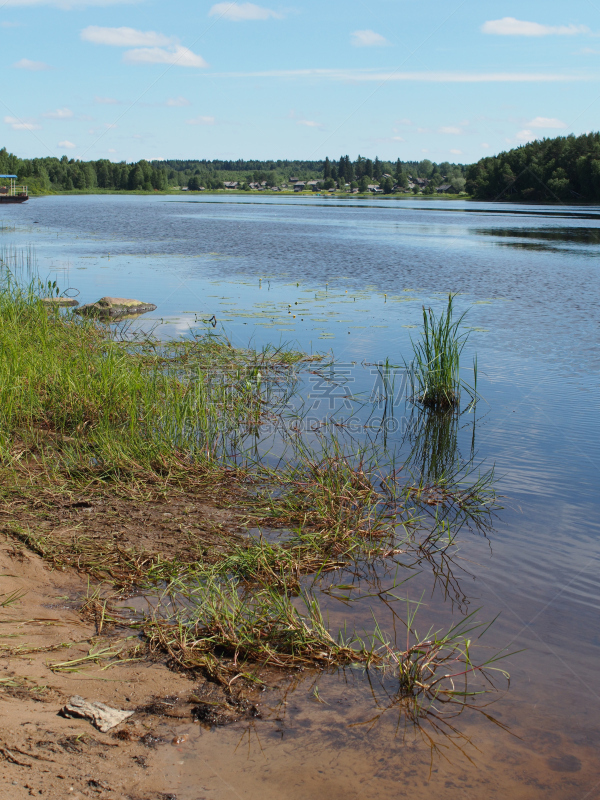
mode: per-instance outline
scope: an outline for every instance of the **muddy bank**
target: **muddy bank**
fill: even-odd
[[[15,800],[32,796],[50,798],[80,797],[127,798],[134,800],[163,800],[174,798],[172,780],[164,769],[165,762],[174,763],[185,738],[180,735],[181,723],[206,728],[260,713],[253,698],[226,696],[221,688],[189,673],[176,673],[160,660],[128,661],[109,656],[132,644],[132,633],[122,629],[99,637],[94,619],[83,619],[80,610],[89,592],[88,581],[72,571],[52,569],[37,555],[5,540],[0,549],[1,603],[11,596],[21,598],[0,609],[0,797]],[[59,715],[62,708],[73,694],[136,713],[108,733],[100,733],[86,719],[69,719]],[[89,659],[90,652],[104,655],[97,660]],[[170,754],[160,755],[161,748]]]

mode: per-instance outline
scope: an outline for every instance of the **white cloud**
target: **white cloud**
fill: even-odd
[[[122,59],[127,63],[138,64],[164,64],[198,68],[204,68],[208,67],[207,62],[199,55],[195,54],[189,49],[179,45],[176,45],[168,50],[159,47],[145,48],[140,48],[126,51]]]
[[[267,8],[259,6],[249,2],[244,3],[226,2],[223,2],[213,5],[209,12],[209,16],[213,16],[234,21],[263,20],[267,20],[271,18],[279,19],[283,18],[283,14]]]
[[[109,105],[120,105],[122,102],[114,98],[106,97],[95,96],[94,101],[96,104]]]
[[[487,143],[481,143],[481,147],[485,149],[489,149],[490,145]]]
[[[82,40],[98,44],[126,47],[144,47],[165,46],[174,44],[175,39],[153,31],[142,31],[126,27],[115,28],[94,26],[89,26],[82,30],[80,35]]]
[[[104,128],[109,129],[114,129],[118,127],[116,123],[104,123]]]
[[[500,35],[536,37],[551,35],[575,35],[583,33],[589,33],[589,29],[585,26],[572,24],[568,25],[551,26],[538,23],[518,20],[512,17],[506,17],[498,20],[488,21],[483,24],[481,28],[482,32],[487,34]]]
[[[109,153],[113,154],[117,152],[116,149],[112,148],[109,148],[108,150],[108,154]]]
[[[70,109],[66,108],[56,109],[55,111],[49,112],[42,114],[43,117],[51,119],[67,119],[73,117],[73,113]]]
[[[3,21],[1,22],[0,23],[0,27],[5,28],[10,28],[19,27],[20,23],[13,22],[7,21]]]
[[[403,137],[399,136],[394,136],[390,138],[393,141],[400,142],[404,142],[405,140]]]
[[[454,126],[444,126],[439,129],[439,132],[445,134],[457,135],[462,133],[461,128]]]
[[[319,128],[323,127],[321,123],[315,121],[309,120],[298,120],[296,125],[301,125],[306,127],[315,128]]]
[[[520,142],[525,142],[529,141],[533,138],[535,138],[535,134],[530,130],[525,129],[518,132],[517,133],[515,138]]]
[[[66,149],[72,149],[76,148],[76,145],[68,140],[65,140],[58,142],[58,147]]]
[[[368,29],[364,30],[357,30],[351,34],[351,44],[356,47],[376,47],[389,46],[390,42],[383,36],[371,30]]]
[[[13,68],[22,69],[30,71],[44,71],[53,69],[49,65],[43,62],[38,61],[34,61],[26,58],[21,59],[13,64]]]
[[[596,80],[588,75],[578,75],[558,73],[520,73],[501,72],[497,73],[432,71],[428,72],[382,72],[372,68],[364,69],[326,69],[270,70],[266,71],[211,73],[211,77],[236,78],[305,78],[349,82],[413,82],[436,83],[540,83],[573,82]]]
[[[531,121],[527,123],[527,126],[533,128],[562,129],[566,128],[568,126],[563,122],[556,118],[551,118],[537,117]]]
[[[4,122],[10,126],[14,130],[27,130],[32,131],[41,129],[40,125],[32,121],[26,121],[10,116],[4,116]]]
[[[85,41],[105,45],[136,48],[125,51],[123,59],[126,63],[145,64],[164,64],[188,67],[203,68],[209,66],[204,59],[187,48],[180,45],[176,37],[171,37],[152,31],[143,31],[126,27],[112,28],[93,26],[89,26],[81,31],[81,38]],[[108,102],[108,98],[103,101],[97,98],[97,102]]]
[[[190,101],[184,97],[180,96],[176,98],[168,98],[165,104],[169,107],[182,107],[191,105]]]
[[[190,125],[211,125],[215,124],[215,118],[211,116],[200,116],[193,119],[190,119],[185,122]]]
[[[462,155],[463,151],[459,149],[451,149],[450,152],[451,154],[458,155]]]

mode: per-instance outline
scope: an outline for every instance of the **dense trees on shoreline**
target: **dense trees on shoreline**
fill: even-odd
[[[447,180],[463,189],[465,166],[445,162],[436,164],[426,159],[422,161],[394,162],[383,161],[378,158],[371,159],[360,156],[353,162],[347,155],[337,160],[314,161],[290,160],[266,161],[180,160],[152,161],[153,165],[167,167],[170,185],[178,181],[187,186],[190,179],[209,189],[222,188],[223,181],[237,181],[243,184],[264,181],[270,186],[289,182],[293,176],[303,181],[314,180],[323,181],[326,189],[346,183],[359,187],[361,183],[383,183],[387,174],[392,182],[407,187],[409,177],[426,179],[437,185]]]
[[[346,155],[337,160],[313,161],[286,160],[270,161],[179,160],[126,162],[114,163],[106,159],[87,161],[53,157],[22,159],[3,148],[0,152],[0,172],[17,174],[20,182],[27,184],[33,193],[59,192],[72,190],[147,191],[164,191],[171,187],[203,187],[210,190],[224,189],[224,181],[238,181],[242,186],[252,182],[266,182],[267,186],[286,184],[293,177],[303,180],[319,180],[326,188],[343,187],[346,183],[364,190],[368,184],[378,183],[390,190],[392,185],[408,186],[409,177],[429,180],[435,186],[447,180],[463,189],[465,166],[447,163],[436,164],[426,159],[419,162],[390,162],[359,156],[354,162]]]
[[[518,200],[546,202],[600,201],[600,133],[590,133],[578,137],[570,136],[539,140],[479,161],[467,169],[466,190],[477,199],[495,200]]]
[[[105,189],[112,190],[164,190],[168,188],[167,170],[162,166],[151,164],[144,160],[129,165],[124,162],[116,163],[105,160],[91,161],[87,162],[69,159],[65,155],[61,159],[53,158],[20,159],[3,148],[0,152],[0,173],[18,175],[19,181],[29,185],[31,190],[41,192],[57,191]]]
[[[437,164],[429,160],[389,162],[360,156],[354,161],[343,155],[339,160],[309,161],[180,160],[125,162],[114,163],[106,159],[86,161],[55,157],[24,159],[0,149],[0,172],[17,174],[20,182],[26,183],[34,193],[75,190],[162,191],[175,187],[222,189],[224,181],[238,181],[241,187],[251,182],[265,182],[266,186],[286,184],[294,177],[303,181],[316,180],[326,188],[343,187],[348,184],[363,191],[372,183],[380,184],[384,191],[391,191],[392,186],[407,187],[410,179],[418,180],[426,194],[445,181],[478,199],[547,202],[600,201],[600,133],[590,133],[578,137],[570,136],[539,140],[479,161],[469,166],[444,162]]]

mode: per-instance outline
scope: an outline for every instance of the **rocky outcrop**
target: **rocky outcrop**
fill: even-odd
[[[110,297],[106,296],[94,303],[83,305],[77,309],[77,313],[92,316],[117,317],[128,315],[133,315],[142,314],[156,309],[156,305],[133,299]]]

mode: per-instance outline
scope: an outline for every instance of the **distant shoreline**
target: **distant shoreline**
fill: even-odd
[[[154,190],[150,191],[136,190],[99,189],[88,189],[33,193],[29,197],[40,197],[82,195],[123,195],[195,197],[208,195],[215,196],[249,196],[253,197],[268,196],[345,199],[351,198],[368,199],[375,198],[390,200],[411,200],[415,199],[426,200],[469,200],[473,199],[470,195],[462,194],[423,194],[395,193],[389,194],[368,192],[364,193],[339,192],[333,193],[325,192],[321,193],[317,192],[272,191],[266,190],[260,192],[254,191],[220,189],[214,190],[191,191],[173,190],[168,191]]]

